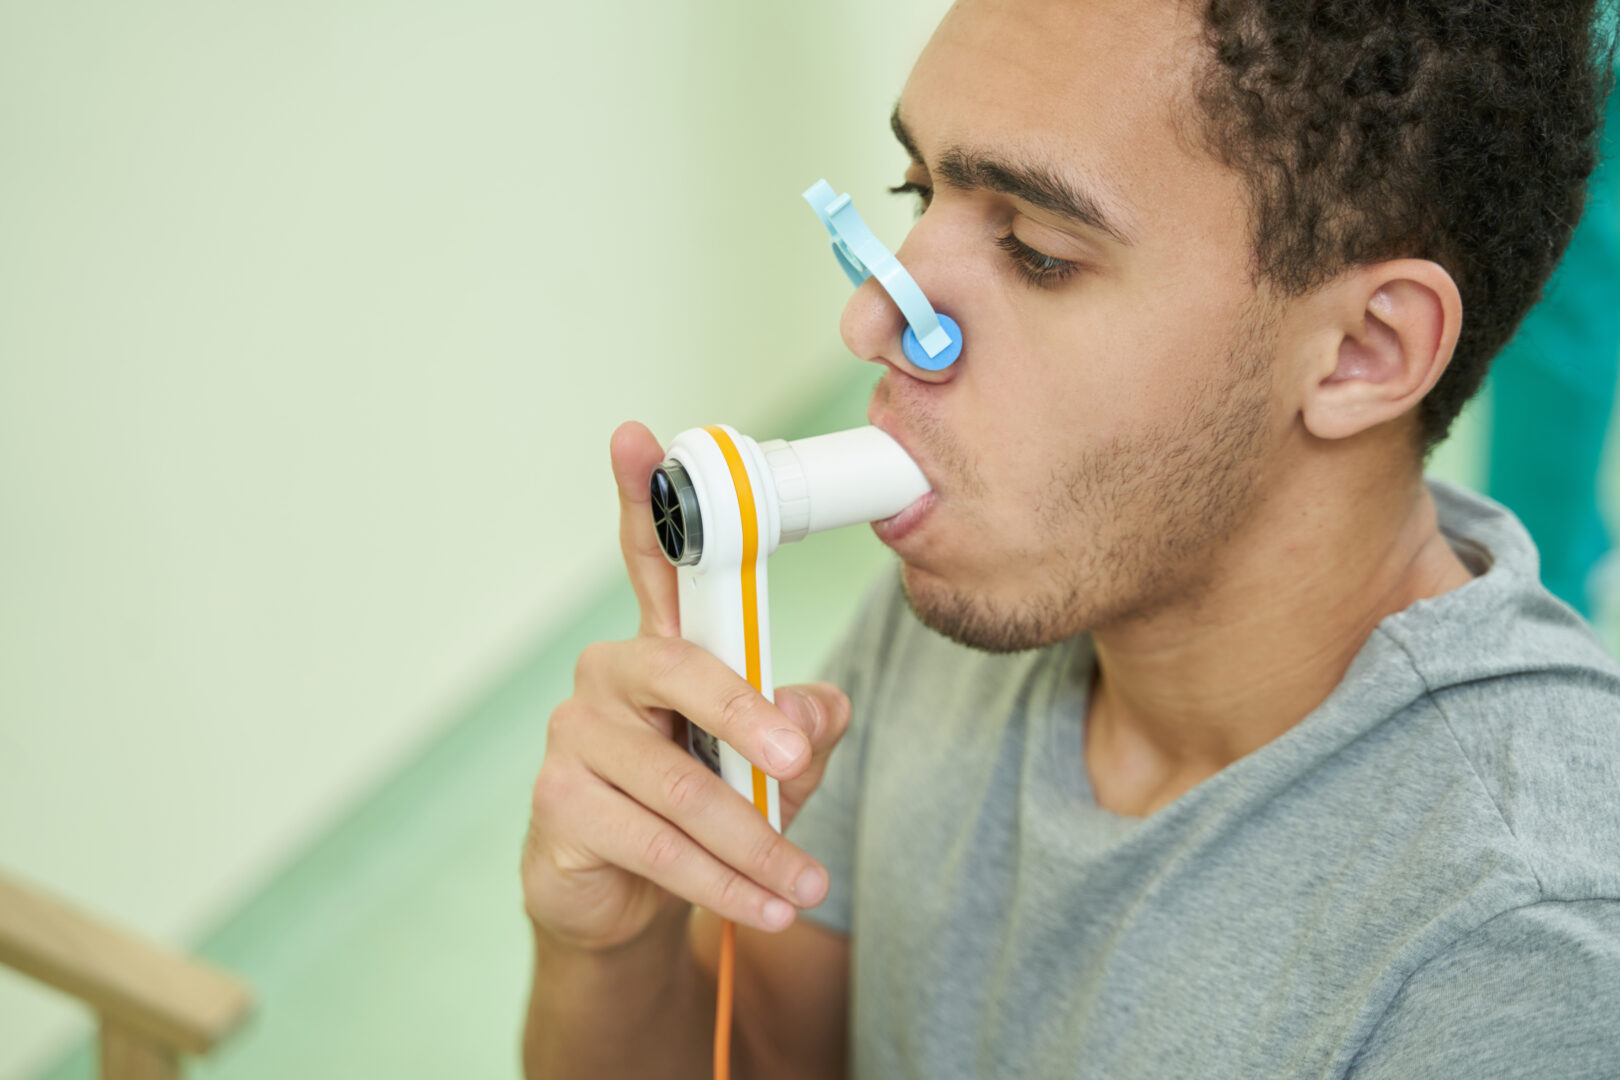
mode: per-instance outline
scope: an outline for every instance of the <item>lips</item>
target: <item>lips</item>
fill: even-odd
[[[893,546],[915,531],[922,523],[938,501],[938,497],[931,491],[917,498],[914,502],[894,516],[875,522],[871,526],[878,539],[887,545]]]
[[[939,500],[933,474],[927,463],[919,458],[906,434],[880,406],[878,400],[884,390],[881,386],[868,408],[868,421],[895,440],[917,465],[932,488],[898,513],[886,519],[872,523],[871,527],[880,541],[892,547],[917,530]]]

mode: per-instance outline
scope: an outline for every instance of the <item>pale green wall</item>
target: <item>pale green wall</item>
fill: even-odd
[[[412,3],[0,2],[0,863],[166,940],[185,942],[222,917],[433,732],[452,710],[604,581],[617,562],[606,437],[621,419],[639,417],[662,435],[721,419],[761,435],[850,372],[835,335],[845,285],[799,192],[821,175],[854,194],[880,234],[898,242],[910,209],[880,194],[902,168],[885,116],[943,0],[782,4],[743,0]],[[0,974],[0,1077],[21,1077],[73,1032],[75,1011]]]

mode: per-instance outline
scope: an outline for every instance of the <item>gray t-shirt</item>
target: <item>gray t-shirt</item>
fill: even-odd
[[[1141,819],[1097,807],[1083,760],[1082,723],[1093,662],[1087,636],[1033,652],[994,656],[954,645],[915,621],[891,572],[880,582],[826,675],[851,693],[855,716],[820,785],[787,834],[831,870],[830,896],[804,916],[851,936],[851,1077],[872,1080],[978,1077],[1193,1078],[1353,1077],[1357,1080],[1620,1077],[1620,671],[1582,621],[1538,584],[1536,551],[1521,525],[1496,503],[1431,482],[1447,538],[1479,577],[1381,621],[1330,696],[1294,728]]]

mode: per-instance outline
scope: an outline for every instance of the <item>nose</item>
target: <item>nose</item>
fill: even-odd
[[[847,348],[859,358],[870,362],[889,365],[920,381],[943,383],[953,378],[960,366],[960,360],[941,370],[926,370],[914,364],[906,357],[901,340],[908,325],[903,313],[874,276],[858,287],[843,309],[840,324],[841,336]]]

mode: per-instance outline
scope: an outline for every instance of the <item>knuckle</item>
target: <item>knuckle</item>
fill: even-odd
[[[668,807],[673,811],[684,816],[702,804],[707,786],[705,776],[688,760],[682,760],[668,768],[663,779],[662,790]]]
[[[574,684],[576,688],[589,684],[597,671],[601,670],[605,662],[606,642],[592,642],[581,651],[574,668]]]
[[[659,569],[658,562],[668,565],[664,560],[664,553],[650,518],[644,523],[638,518],[634,524],[633,530],[629,538],[629,545],[633,553],[651,563],[654,570]],[[640,508],[625,507],[627,513],[640,514]]]
[[[548,819],[554,816],[559,808],[567,805],[574,794],[573,782],[565,776],[565,770],[543,764],[532,789],[531,803],[535,818]]]
[[[571,698],[556,706],[548,720],[546,737],[548,750],[555,745],[560,735],[565,741],[581,721],[581,714],[586,710],[576,699]]]
[[[716,902],[711,906],[718,911],[737,910],[743,906],[753,886],[749,879],[734,868],[726,867],[715,891]]]
[[[754,710],[758,696],[751,686],[744,685],[740,687],[728,687],[719,700],[715,710],[721,731],[735,735],[746,730],[745,725]]]
[[[772,878],[774,868],[781,864],[790,854],[788,845],[783,836],[767,826],[763,835],[754,844],[750,856],[750,866],[756,868],[758,880],[766,880]]]
[[[670,869],[680,859],[683,849],[682,838],[671,828],[658,828],[649,839],[643,853],[646,863],[651,870],[662,873]]]
[[[682,669],[689,661],[692,647],[690,643],[679,637],[661,637],[644,640],[644,647],[648,651],[647,662],[650,673],[660,681],[668,679]]]

